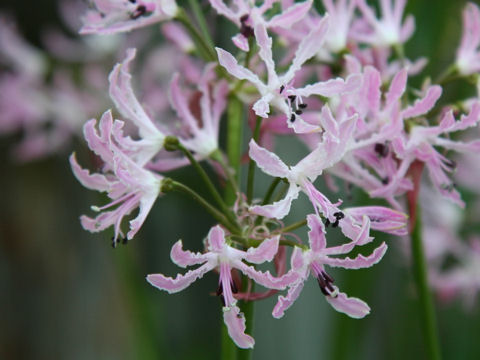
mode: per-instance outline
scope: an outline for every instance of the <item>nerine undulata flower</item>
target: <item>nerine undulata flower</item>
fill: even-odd
[[[101,213],[95,218],[82,215],[81,222],[83,227],[92,232],[98,232],[114,225],[114,231],[113,246],[117,243],[119,237],[124,237],[121,228],[122,219],[138,208],[140,213],[129,223],[130,230],[127,234],[127,239],[132,239],[142,225],[159,194],[163,177],[148,170],[134,161],[128,154],[133,142],[130,138],[124,136],[122,130],[124,123],[118,120],[114,121],[111,112],[107,110],[99,121],[99,133],[96,129],[96,120],[92,119],[84,125],[84,135],[90,149],[104,161],[103,173],[90,174],[88,170],[81,168],[73,153],[70,157],[70,163],[73,171],[78,180],[87,188],[107,193],[112,201],[106,205],[100,207],[92,206],[93,210]]]
[[[231,39],[237,47],[245,51],[249,51],[249,47],[248,38],[254,35],[254,28],[258,23],[262,23],[268,28],[282,28],[287,29],[304,17],[309,10],[313,1],[309,0],[299,3],[291,4],[284,10],[280,13],[274,16],[269,20],[264,19],[264,14],[276,3],[280,0],[268,0],[263,2],[260,6],[256,6],[254,0],[239,0],[233,1],[233,7],[228,5],[222,0],[209,0],[213,8],[220,14],[224,16],[234,23],[240,28],[240,32]]]
[[[181,91],[179,84],[179,73],[175,74],[171,82],[170,91],[170,101],[173,107],[182,121],[183,132],[178,135],[180,142],[188,149],[196,153],[202,159],[208,158],[208,156],[218,148],[219,125],[221,116],[226,107],[226,103],[228,90],[228,84],[222,81],[210,90],[210,85],[215,75],[213,65],[207,66],[201,79],[198,86],[201,96],[199,102],[200,111],[196,117],[192,112],[188,102],[188,96]]]
[[[175,0],[92,0],[92,8],[87,11],[82,20],[84,24],[80,31],[81,34],[110,34],[129,31],[166,20],[172,19],[176,14],[178,10]]]
[[[307,251],[295,246],[291,259],[291,271],[298,274],[297,280],[290,284],[287,296],[279,296],[278,301],[272,313],[274,317],[281,318],[287,310],[299,296],[305,282],[311,274],[315,277],[325,298],[337,311],[342,312],[354,318],[362,318],[370,312],[369,305],[357,298],[351,298],[339,291],[338,287],[333,284],[334,280],[325,270],[325,265],[333,267],[342,267],[348,269],[357,269],[370,267],[379,262],[387,250],[387,246],[384,242],[379,246],[368,256],[359,255],[354,258],[341,258],[336,256],[347,254],[356,246],[366,244],[372,240],[369,236],[370,222],[367,216],[363,217],[361,230],[356,238],[349,242],[339,246],[327,247],[327,242],[325,236],[325,227],[317,215],[308,215],[307,220],[310,230],[308,234],[310,248]]]
[[[377,18],[372,8],[368,6],[366,0],[357,0],[357,5],[363,16],[362,23],[357,23],[357,28],[354,28],[351,34],[353,38],[359,41],[380,47],[385,47],[404,43],[410,38],[414,31],[415,27],[415,22],[413,16],[409,15],[402,24],[403,11],[407,0],[381,0],[380,4],[382,16],[381,18]]]
[[[463,32],[460,45],[457,50],[455,63],[459,72],[463,75],[469,75],[479,71],[480,69],[480,9],[473,3],[468,3],[463,12]]]
[[[271,261],[277,252],[279,244],[279,235],[265,240],[256,248],[250,248],[246,251],[239,250],[231,246],[226,242],[224,229],[217,225],[211,229],[208,235],[208,251],[204,253],[194,253],[182,250],[182,241],[180,240],[172,246],[171,255],[172,261],[181,267],[201,264],[201,266],[184,274],[179,274],[174,278],[167,277],[162,274],[151,274],[147,276],[147,281],[154,286],[169,293],[175,293],[184,289],[208,272],[216,268],[219,270],[219,287],[218,294],[222,296],[224,321],[228,329],[228,333],[239,348],[252,348],[255,340],[245,332],[245,319],[239,309],[234,294],[237,290],[231,274],[232,269],[238,269],[244,274],[263,286],[274,289],[283,289],[296,278],[296,274],[291,273],[279,278],[274,277],[268,272],[257,271],[253,266],[247,265],[244,261],[254,264],[260,264],[266,261]]]
[[[238,64],[237,60],[228,52],[220,48],[216,48],[220,64],[232,75],[241,80],[248,80],[256,87],[262,97],[254,103],[253,109],[258,116],[267,118],[270,111],[270,104],[286,115],[289,126],[297,132],[307,132],[316,129],[301,119],[301,115],[305,106],[301,98],[316,94],[327,97],[355,90],[360,84],[360,76],[352,75],[345,80],[340,78],[332,79],[325,82],[319,82],[300,88],[294,88],[291,84],[296,74],[301,68],[303,64],[317,53],[323,42],[328,29],[328,19],[327,15],[318,24],[300,43],[290,66],[286,73],[280,76],[276,72],[272,52],[272,40],[268,35],[264,24],[258,24],[255,28],[255,36],[260,49],[259,54],[266,66],[268,75],[267,83],[262,82],[259,77],[248,69]]]

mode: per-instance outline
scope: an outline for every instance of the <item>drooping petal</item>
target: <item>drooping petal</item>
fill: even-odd
[[[98,174],[91,174],[88,170],[81,168],[76,159],[75,153],[72,153],[69,159],[74,175],[83,186],[89,189],[105,192],[111,188],[111,184],[104,175]]]
[[[245,333],[246,327],[245,322],[245,318],[237,306],[231,306],[229,307],[223,307],[223,313],[224,321],[227,327],[230,338],[233,340],[238,347],[246,349],[247,348],[253,348],[255,342],[253,338],[249,335]]]
[[[207,263],[198,268],[194,270],[189,270],[185,275],[178,274],[175,279],[167,277],[162,274],[149,274],[146,279],[152,285],[160,290],[164,290],[171,294],[178,292],[186,288],[198,279],[203,277],[203,275],[214,268],[216,264],[208,262]]]
[[[325,297],[327,301],[331,304],[334,309],[340,312],[344,313],[350,317],[359,319],[364,317],[370,313],[370,309],[368,305],[363,301],[357,298],[349,298],[345,293],[339,292],[336,297],[330,296]]]
[[[310,247],[314,252],[320,252],[325,249],[326,246],[325,229],[324,225],[320,219],[317,215],[311,214],[307,216],[307,223],[310,230],[308,233],[308,236]]]
[[[272,316],[278,319],[284,316],[285,311],[292,305],[299,296],[304,286],[304,281],[300,281],[295,284],[289,288],[286,296],[279,296],[277,303],[274,308],[272,312]]]

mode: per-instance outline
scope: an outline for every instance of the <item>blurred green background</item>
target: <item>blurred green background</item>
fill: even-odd
[[[162,272],[171,276],[182,270],[171,263],[168,254],[173,243],[181,237],[188,249],[201,250],[201,241],[213,223],[203,210],[182,195],[169,194],[158,201],[138,236],[127,245],[112,250],[108,234],[90,234],[81,228],[78,216],[89,211],[89,205],[99,202],[96,194],[81,187],[71,173],[66,154],[28,164],[16,164],[11,159],[8,151],[15,138],[1,138],[0,143],[0,315],[0,359],[215,359],[220,357],[221,306],[219,300],[210,294],[216,290],[217,276],[211,273],[178,295],[168,295],[153,288],[144,279],[148,273]],[[353,320],[332,310],[311,278],[300,298],[281,320],[272,319],[271,313],[276,297],[256,303],[254,333],[256,343],[252,359],[425,359],[411,271],[399,246],[400,239],[389,240],[390,249],[381,263],[369,270],[347,271],[332,271],[340,288],[348,294],[366,300],[373,312],[363,320]],[[405,49],[409,58],[426,56],[431,59],[426,72],[438,75],[453,59],[461,29],[461,11],[465,2],[448,0],[409,1],[407,12],[415,15],[417,30]],[[436,304],[444,359],[480,359],[480,321],[479,306],[467,312],[459,303]],[[38,45],[40,31],[46,24],[58,22],[55,2],[51,0],[33,1],[3,0],[1,6],[16,16],[26,37]],[[195,173],[186,168],[176,173],[178,178],[188,178],[195,187]],[[448,86],[447,92],[464,91],[462,83]],[[295,207],[303,215],[309,208],[305,201]],[[280,141],[279,152],[285,158],[287,152]],[[81,151],[83,143],[75,143],[74,148]]]

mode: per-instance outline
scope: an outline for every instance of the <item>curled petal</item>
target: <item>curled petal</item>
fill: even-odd
[[[76,159],[75,153],[72,153],[69,159],[73,172],[75,176],[83,186],[89,189],[96,190],[103,192],[107,191],[111,188],[111,184],[104,175],[98,174],[90,174],[88,170],[81,168]]]
[[[258,247],[254,248],[249,248],[246,254],[245,258],[248,262],[258,264],[262,263],[266,261],[271,261],[276,254],[278,250],[280,236],[278,235],[272,238],[264,240]]]
[[[290,211],[292,201],[297,198],[300,190],[298,186],[292,183],[285,197],[285,198],[272,204],[266,205],[258,205],[250,207],[250,212],[255,214],[272,218],[281,219],[285,217]]]
[[[372,254],[366,257],[361,254],[354,258],[334,258],[330,257],[324,262],[328,265],[334,267],[341,267],[351,269],[357,269],[370,267],[378,263],[383,257],[388,247],[384,242],[378,247],[376,248]]]
[[[304,285],[304,281],[300,281],[291,287],[289,289],[286,296],[279,296],[277,303],[274,308],[272,312],[272,316],[278,319],[283,317],[284,313],[295,301],[299,296],[302,290]]]
[[[211,263],[207,263],[194,270],[188,271],[185,275],[178,274],[175,279],[170,277],[166,277],[162,274],[151,274],[146,277],[147,281],[152,285],[160,290],[164,290],[171,294],[178,292],[186,288],[195,281],[200,278],[206,273],[214,268],[215,264]]]
[[[279,177],[287,177],[289,173],[289,169],[280,159],[277,155],[261,147],[252,139],[249,144],[249,155],[251,159],[255,161],[258,167],[262,169],[266,173],[272,176]]]
[[[246,327],[245,322],[245,318],[237,306],[232,306],[230,307],[223,307],[223,313],[224,321],[227,327],[229,335],[238,347],[243,348],[253,348],[255,342],[253,338],[249,335],[245,333]]]
[[[362,318],[370,313],[370,309],[368,305],[360,299],[356,298],[350,298],[344,293],[338,292],[337,296],[326,296],[326,300],[331,304],[334,309],[347,315],[353,318]],[[337,291],[339,290],[335,287],[334,287]]]
[[[411,106],[405,109],[402,114],[406,118],[410,118],[425,114],[432,109],[435,104],[440,97],[442,93],[442,89],[439,85],[434,85],[429,88],[424,98],[418,100]]]
[[[188,251],[183,250],[183,245],[182,240],[178,240],[172,247],[170,254],[172,261],[177,265],[181,267],[185,267],[191,265],[200,264],[205,262],[209,259],[205,254],[195,253]]]

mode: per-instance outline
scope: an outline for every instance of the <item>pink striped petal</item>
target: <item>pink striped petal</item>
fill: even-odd
[[[172,247],[170,254],[171,260],[177,265],[181,267],[185,267],[191,265],[200,264],[208,261],[208,255],[200,253],[195,253],[188,251],[183,250],[183,245],[182,240],[178,240]]]
[[[264,172],[272,176],[279,177],[287,177],[290,172],[288,168],[280,159],[277,155],[261,147],[252,139],[249,144],[249,155],[251,159],[255,161],[258,167]]]
[[[216,227],[211,228],[208,234],[209,250],[214,252],[221,253],[225,245],[225,233],[222,228],[218,225],[214,226]]]
[[[314,252],[320,252],[324,250],[326,246],[325,229],[324,225],[318,216],[313,214],[307,215],[307,223],[310,230],[308,233],[308,236],[310,247]]]
[[[334,309],[340,312],[344,313],[350,317],[359,319],[364,317],[370,313],[370,309],[368,305],[360,299],[356,298],[349,298],[345,293],[339,292],[336,297],[326,296],[326,300],[331,304]]]
[[[253,247],[249,248],[244,257],[248,262],[258,264],[262,263],[266,261],[271,261],[277,253],[278,249],[280,236],[278,234],[277,236],[264,240],[258,247],[254,248]]]
[[[368,256],[364,256],[360,254],[356,257],[352,259],[348,257],[346,258],[338,258],[328,257],[324,262],[330,266],[335,267],[342,267],[348,269],[354,269],[367,268],[372,266],[378,263],[383,257],[388,247],[385,243],[383,243],[378,247]]]
[[[439,85],[434,85],[429,88],[424,98],[417,100],[414,104],[403,111],[402,114],[404,118],[410,118],[425,114],[431,110],[434,106],[437,101],[440,97],[442,93],[442,89]]]
[[[203,277],[203,275],[214,268],[215,264],[207,263],[194,270],[188,271],[185,275],[178,274],[175,279],[168,277],[166,277],[162,274],[149,274],[146,279],[150,284],[159,289],[164,290],[171,294],[178,292],[186,288],[198,279]]]
[[[300,190],[298,186],[294,184],[290,184],[290,187],[284,199],[268,205],[258,205],[250,207],[250,212],[254,214],[272,218],[281,219],[285,217],[290,211],[292,201],[298,198]]]
[[[238,347],[246,349],[247,348],[253,348],[255,342],[253,338],[249,335],[245,333],[246,327],[245,322],[245,318],[237,306],[232,306],[230,307],[223,307],[223,313],[224,321],[227,327],[228,332],[230,337]]]
[[[297,3],[291,6],[278,15],[274,16],[271,20],[267,22],[267,27],[279,27],[287,29],[291,28],[291,26],[300,20],[302,20],[308,12],[311,7],[313,0],[309,0],[301,3]]]
[[[304,286],[304,281],[300,281],[288,289],[287,296],[279,296],[277,303],[274,308],[272,312],[272,316],[278,319],[284,316],[285,311],[292,305],[299,296]]]
[[[216,49],[220,65],[226,69],[230,74],[238,79],[243,80],[247,80],[253,83],[256,87],[262,88],[265,86],[260,80],[257,75],[252,72],[244,67],[238,64],[237,60],[228,52],[222,49],[217,47]]]

